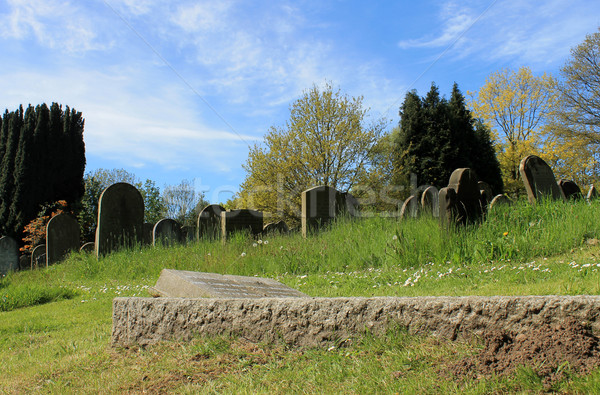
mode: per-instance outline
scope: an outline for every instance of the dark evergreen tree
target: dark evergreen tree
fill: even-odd
[[[17,154],[23,120],[23,109],[22,106],[17,111],[9,113],[6,121],[8,128],[4,156],[0,168],[0,234],[16,237],[17,235],[13,227],[15,220],[11,215],[10,208],[14,191],[14,173],[15,161]]]
[[[488,182],[496,193],[502,192],[502,184],[500,170],[489,132],[482,123],[473,119],[471,113],[466,106],[464,97],[455,82],[449,101],[440,97],[438,88],[434,83],[425,98],[419,98],[415,91],[408,92],[400,111],[400,130],[396,150],[396,177],[402,178],[411,173],[416,174],[419,184],[431,184],[440,187],[446,186],[452,172],[457,168],[466,167],[473,168],[481,180]]]

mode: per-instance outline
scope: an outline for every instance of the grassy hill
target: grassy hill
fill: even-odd
[[[168,342],[144,348],[116,349],[110,346],[112,299],[116,296],[148,296],[147,287],[154,284],[163,268],[179,269],[274,278],[311,296],[363,296],[600,294],[600,202],[545,203],[534,206],[521,202],[509,207],[497,207],[484,223],[464,229],[443,230],[433,218],[399,221],[389,218],[342,219],[325,230],[304,240],[298,233],[287,236],[266,236],[258,241],[239,234],[226,243],[204,241],[174,248],[140,248],[116,253],[99,260],[88,254],[74,254],[65,261],[42,270],[13,273],[0,280],[0,354],[3,371],[0,381],[0,393],[47,392],[201,392],[251,393],[314,392],[371,393],[375,392],[424,393],[456,392],[476,393],[555,390],[570,392],[600,392],[600,370],[596,370],[582,377],[570,372],[548,387],[532,368],[521,368],[509,375],[463,379],[444,374],[446,365],[482,350],[481,342],[451,342],[424,336],[413,336],[396,327],[385,336],[375,337],[368,334],[333,349],[298,349],[281,344],[253,344],[241,338],[197,338],[190,342]]]

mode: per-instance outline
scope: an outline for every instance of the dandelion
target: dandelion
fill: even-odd
[[[269,243],[266,239],[264,242],[264,245],[267,245]]]
[[[253,245],[252,246],[256,248],[258,245],[257,243],[253,243]]]
[[[245,257],[246,255],[245,251],[244,253],[243,251],[241,254],[241,257]]]
[[[259,239],[258,242],[258,244],[262,244],[263,242],[263,241]]]
[[[392,237],[392,241],[393,239],[394,241],[398,239],[398,236],[397,235],[393,235]]]

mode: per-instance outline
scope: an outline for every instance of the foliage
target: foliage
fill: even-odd
[[[46,227],[51,218],[57,215],[68,211],[68,205],[65,200],[61,200],[54,203],[43,206],[37,217],[24,227],[24,239],[23,237],[24,246],[19,249],[26,254],[30,254],[36,246],[40,245],[45,243],[46,235]]]
[[[84,120],[81,113],[67,107],[63,110],[62,106],[54,103],[49,107],[45,104],[34,107],[30,105],[24,111],[22,106],[14,112],[5,112],[1,123],[0,138],[0,233],[12,236],[21,241],[23,228],[36,217],[41,205],[64,199],[69,205],[76,203],[84,193],[83,175],[85,166],[85,147],[83,139]]]
[[[188,180],[182,180],[179,185],[165,187],[162,194],[162,200],[164,204],[166,216],[176,220],[181,224],[195,226],[200,211],[209,204],[205,199],[203,193],[197,193],[192,182]]]
[[[480,180],[485,181],[490,184],[496,193],[501,193],[503,187],[498,162],[496,158],[489,130],[479,120],[473,119],[472,114],[466,107],[464,97],[455,83],[449,100],[440,97],[437,86],[434,83],[425,98],[420,98],[415,91],[408,92],[400,110],[400,128],[396,139],[394,176],[399,184],[413,173],[421,185],[430,184],[440,188],[446,186],[452,172],[457,168],[468,167],[475,170]]]
[[[555,82],[551,76],[545,74],[536,78],[528,67],[521,67],[517,72],[505,69],[489,75],[483,87],[477,93],[469,92],[473,97],[471,103],[475,116],[484,120],[493,130],[497,141],[496,147],[506,190],[512,193],[522,193],[524,188],[520,180],[519,167],[521,159],[530,154],[540,155],[541,146],[548,118],[556,103],[556,96],[552,88]]]
[[[319,185],[331,186],[343,192],[349,191],[363,183],[370,168],[370,153],[379,140],[385,126],[385,120],[377,120],[367,125],[367,110],[363,108],[362,97],[350,98],[327,83],[322,90],[315,85],[290,106],[290,118],[283,127],[272,127],[264,137],[263,143],[252,146],[247,161],[243,166],[247,173],[237,200],[238,207],[250,207],[273,213],[277,217],[295,221],[299,220],[300,195],[303,190]]]

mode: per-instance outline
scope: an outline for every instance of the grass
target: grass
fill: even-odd
[[[298,349],[281,344],[252,344],[240,338],[196,338],[189,342],[166,342],[144,348],[120,349],[110,347],[112,300],[115,296],[147,296],[147,287],[153,285],[164,268],[272,277],[311,296],[523,295],[530,294],[600,294],[600,220],[600,203],[544,203],[533,206],[520,202],[511,207],[497,207],[483,223],[463,229],[443,230],[435,220],[424,218],[399,222],[390,218],[345,219],[305,240],[299,234],[266,237],[259,241],[240,234],[225,243],[205,241],[171,248],[139,248],[118,252],[99,260],[89,254],[73,254],[64,262],[42,270],[12,273],[0,281],[0,354],[3,370],[0,393],[45,392],[57,393],[84,392],[278,393],[297,392],[320,393],[338,392],[347,393],[503,393],[544,391],[541,382],[533,372],[523,368],[510,377],[494,377],[462,382],[443,375],[445,364],[476,352],[479,345],[410,335],[397,328],[378,338],[367,334],[334,349]],[[583,377],[572,376],[556,385],[556,392],[600,392],[600,370]]]

